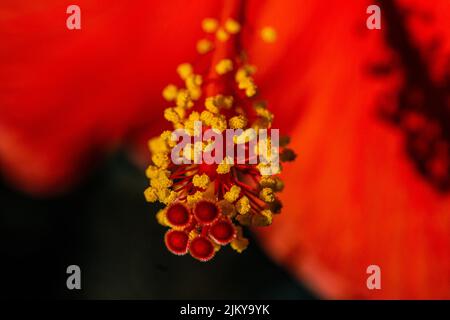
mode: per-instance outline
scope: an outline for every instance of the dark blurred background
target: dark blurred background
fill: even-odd
[[[143,173],[129,163],[124,155],[119,154],[112,157],[75,190],[70,193],[50,199],[32,198],[9,188],[4,181],[0,182],[1,224],[1,258],[0,270],[2,275],[1,296],[5,298],[39,298],[146,299],[296,299],[314,299],[313,294],[295,281],[282,269],[273,263],[263,252],[255,239],[250,239],[251,243],[248,250],[240,255],[228,247],[222,248],[221,253],[208,263],[200,263],[189,256],[177,257],[167,251],[163,242],[164,228],[159,225],[154,218],[157,208],[145,202],[142,193],[148,183]],[[66,285],[66,267],[73,264],[81,267],[82,290],[67,290]]]

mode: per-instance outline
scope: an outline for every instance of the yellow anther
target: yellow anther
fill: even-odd
[[[215,117],[214,114],[209,111],[202,111],[201,115],[200,116],[201,121],[202,121],[207,125],[211,125],[212,121]]]
[[[190,89],[192,88],[201,86],[202,82],[202,78],[201,75],[191,74],[186,78],[185,83],[187,88]]]
[[[220,75],[222,75],[226,73],[231,71],[233,68],[233,62],[229,59],[222,59],[222,60],[218,62],[215,68],[216,72]]]
[[[263,41],[268,43],[272,43],[276,41],[277,35],[277,34],[274,28],[267,26],[263,28],[262,27],[260,34]]]
[[[273,114],[265,107],[264,107],[260,104],[255,104],[254,108],[257,115],[258,115],[264,118],[270,122],[274,121],[273,120]]]
[[[156,189],[152,187],[148,187],[144,192],[144,194],[146,201],[150,202],[154,202],[158,200],[157,191]]]
[[[220,108],[230,109],[232,107],[233,103],[233,96],[224,96],[219,94],[215,96],[209,97],[205,99],[205,105],[206,109],[213,113],[218,113]]]
[[[169,151],[169,149],[165,141],[165,140],[160,137],[155,137],[151,139],[150,139],[148,143],[149,150],[153,153],[168,153]]]
[[[209,97],[205,99],[205,106],[207,110],[213,113],[218,113],[219,111],[219,106],[216,102],[216,98],[214,97]]]
[[[193,101],[194,100],[198,100],[201,96],[201,94],[202,92],[200,87],[194,87],[189,89],[189,94]],[[189,103],[189,107],[191,106]]]
[[[192,181],[194,186],[197,187],[204,189],[206,189],[210,181],[209,176],[205,174],[201,174],[203,175],[196,175],[194,176]]]
[[[276,185],[276,180],[273,178],[269,176],[262,176],[259,182],[260,186],[263,188],[270,188],[274,189]]]
[[[198,112],[194,111],[192,112],[191,112],[188,118],[191,121],[199,121],[200,119],[200,114]]]
[[[171,84],[167,86],[166,86],[163,91],[162,94],[165,100],[170,101],[172,101],[176,99],[177,95],[177,88],[175,85]]]
[[[170,190],[166,188],[167,189],[159,189],[157,192],[159,201],[167,205],[168,204],[172,203],[176,198],[177,196],[176,192]]]
[[[151,179],[151,186],[155,188],[156,189],[162,189],[171,187],[173,183],[171,179],[169,179],[169,178],[165,171],[159,171],[157,176],[155,178]]]
[[[230,117],[229,124],[230,128],[235,129],[242,129],[246,126],[248,121],[246,117],[242,115],[238,115],[240,116],[235,116],[231,118]]]
[[[257,214],[253,216],[252,221],[252,225],[257,226],[267,226],[271,224],[272,222],[273,216],[272,212],[268,209],[260,211],[258,214]]]
[[[213,48],[214,47],[212,42],[206,39],[202,39],[198,41],[196,46],[197,52],[201,54],[205,54],[211,51]]]
[[[248,86],[250,87],[246,88],[246,95],[247,97],[251,97],[255,95],[256,93],[256,86],[252,85],[254,86]]]
[[[164,209],[162,209],[158,211],[156,215],[157,222],[163,226],[168,226],[168,223],[166,217],[166,210]]]
[[[187,63],[182,63],[184,64],[180,64],[177,68],[177,73],[179,74],[180,78],[184,80],[193,73],[193,68],[191,64]]]
[[[160,168],[165,169],[166,169],[169,164],[169,159],[166,153],[156,153],[152,155],[152,160],[155,165]]]
[[[241,26],[240,25],[237,21],[230,18],[225,22],[225,29],[228,33],[232,34],[236,34],[237,33],[241,30]]]
[[[205,18],[202,22],[202,28],[205,32],[210,33],[212,33],[216,31],[218,27],[218,22],[216,19],[210,18]]]
[[[217,166],[216,171],[217,173],[221,174],[225,174],[229,173],[232,166],[233,166],[231,160],[227,158],[226,158]]]
[[[175,108],[166,108],[164,111],[164,118],[173,123],[177,123],[180,122],[180,118],[178,114],[174,109]]]
[[[152,179],[152,178],[156,178],[158,174],[159,169],[155,166],[151,165],[150,164],[146,170],[146,174],[147,178]]]
[[[250,204],[249,200],[246,196],[242,196],[236,203],[236,210],[237,210],[239,214],[243,215],[247,214],[250,210]]]
[[[185,90],[179,90],[177,96],[176,101],[176,105],[182,107],[187,108],[191,108],[193,105],[189,91]]]
[[[229,34],[224,30],[226,29],[220,28],[219,28],[216,33],[216,38],[220,41],[224,42],[228,40],[229,38]]]
[[[231,247],[239,253],[241,253],[248,247],[249,241],[249,240],[244,237],[243,236],[242,228],[239,226],[237,226],[236,229],[237,233],[236,234],[236,238],[230,243]]]
[[[193,204],[199,201],[203,198],[203,192],[198,191],[193,194],[194,195],[189,195],[187,196],[187,200],[188,204]]]
[[[162,139],[166,142],[169,147],[174,147],[177,143],[176,138],[171,131],[166,130],[160,135],[161,139]]]
[[[167,205],[172,203],[176,200],[177,196],[177,193],[174,191],[170,191],[169,195],[164,199],[163,198],[163,203]]]
[[[245,77],[238,81],[238,85],[239,89],[245,89],[245,92],[248,97],[251,97],[255,95],[256,93],[256,86],[252,78],[250,77]]]
[[[244,68],[239,68],[236,73],[235,76],[235,78],[236,82],[240,83],[241,82],[248,77],[248,75]]]
[[[174,110],[178,115],[180,119],[184,119],[186,114],[186,109],[184,107],[178,106],[173,108]]]
[[[221,115],[218,115],[213,117],[210,124],[212,128],[219,132],[222,132],[227,129],[227,124],[225,116]]]
[[[263,188],[260,192],[260,194],[259,195],[262,200],[268,203],[272,202],[275,200],[275,196],[273,190],[270,188]]]
[[[231,203],[234,203],[238,198],[240,194],[241,188],[235,185],[234,185],[230,188],[231,189],[224,194],[224,199]]]

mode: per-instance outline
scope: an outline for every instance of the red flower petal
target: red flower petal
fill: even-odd
[[[196,55],[195,44],[202,34],[200,23],[204,17],[217,15],[222,2],[202,0],[188,5],[183,0],[161,1],[112,1],[80,0],[76,3],[81,9],[81,30],[67,30],[66,25],[66,9],[69,4],[59,1],[3,0],[0,5],[0,149],[0,168],[16,185],[29,191],[39,193],[60,191],[77,182],[98,157],[116,149],[120,143],[141,141],[140,145],[145,146],[144,140],[163,129],[162,112],[165,105],[161,93],[164,86],[175,78],[175,69],[179,63],[193,60]]]
[[[279,126],[292,128],[292,146],[300,155],[295,163],[286,165],[284,169],[285,189],[281,196],[284,206],[281,214],[270,228],[258,229],[263,245],[274,258],[325,298],[450,298],[450,199],[448,193],[442,194],[421,175],[406,152],[403,135],[399,129],[379,118],[379,99],[386,90],[396,93],[398,89],[398,78],[377,80],[366,71],[372,62],[383,61],[390,54],[382,36],[389,26],[383,24],[382,32],[364,30],[366,2],[342,2],[302,3],[302,8],[284,10],[283,20],[274,18],[285,6],[282,1],[269,3],[259,17],[272,18],[267,24],[291,24],[291,26],[279,26],[280,41],[284,46],[274,48],[275,58],[273,62],[266,56],[257,54],[263,49],[254,47],[253,57],[267,68],[262,67],[261,90],[269,91],[270,102],[282,107],[276,115]],[[381,266],[382,290],[369,290],[366,285],[367,275],[366,270],[371,263]],[[433,10],[436,24],[447,31],[436,33],[444,44],[449,43],[448,21],[449,9]],[[425,56],[429,74],[434,64],[431,57]],[[448,45],[438,48],[439,56],[448,49]],[[417,37],[418,29],[413,31],[413,38]],[[425,109],[434,107],[426,104]],[[427,1],[413,1],[423,4]],[[437,7],[443,6],[444,0]]]

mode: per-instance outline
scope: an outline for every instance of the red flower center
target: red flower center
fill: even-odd
[[[212,225],[209,231],[210,236],[218,243],[223,245],[227,244],[231,242],[235,236],[236,232],[235,229],[230,221],[226,220],[222,220],[217,222]]]
[[[220,212],[218,206],[214,203],[210,201],[208,201],[202,200],[197,203],[194,209],[194,214],[199,223],[206,224],[210,224],[215,221],[218,217]]]
[[[168,249],[173,253],[177,255],[183,255],[187,253],[188,247],[189,237],[187,233],[183,231],[175,230],[170,230],[166,233],[165,238],[165,243]]]
[[[201,261],[207,261],[211,259],[214,255],[215,253],[214,246],[211,241],[207,238],[202,236],[198,236],[191,241],[189,248],[190,254],[195,258]]]
[[[175,203],[169,207],[166,213],[166,217],[168,221],[171,225],[180,227],[181,226],[186,226],[189,222],[190,218],[190,214],[188,210],[183,204],[179,203]]]

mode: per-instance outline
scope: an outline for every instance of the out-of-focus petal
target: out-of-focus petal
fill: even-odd
[[[370,4],[365,1],[344,3],[337,1],[324,4],[303,3],[284,11],[283,19],[275,18],[284,3],[274,1],[267,4],[264,14],[269,24],[278,24],[281,46],[278,60],[272,64],[268,61],[263,83],[272,104],[279,103],[279,109],[275,108],[279,126],[292,128],[293,146],[299,155],[295,163],[284,167],[286,187],[281,197],[285,205],[281,214],[270,228],[258,230],[262,243],[271,255],[324,297],[341,298],[450,298],[450,200],[449,195],[440,193],[422,177],[405,151],[404,139],[401,130],[379,118],[380,96],[387,91],[394,92],[399,89],[398,74],[381,81],[367,73],[368,66],[376,60],[385,60],[390,54],[380,31],[365,30],[365,8]],[[369,290],[366,285],[368,266],[373,264],[381,267],[381,290]],[[288,27],[284,30],[284,23],[296,24],[297,28]],[[444,24],[443,14],[436,21]],[[253,53],[257,61],[260,48]],[[300,118],[292,117],[296,113],[302,114]],[[291,40],[282,43],[283,36]]]
[[[161,116],[164,105],[160,92],[164,85],[173,79],[176,65],[195,56],[195,42],[201,35],[200,21],[205,17],[217,13],[221,1],[200,1],[187,5],[185,1],[120,1],[80,0],[76,2],[81,9],[82,29],[71,31],[66,28],[66,9],[69,4],[56,0],[37,1],[27,0],[5,0],[0,3],[0,161],[2,173],[18,186],[32,192],[43,193],[61,190],[75,183],[92,161],[121,143],[131,141],[144,131],[157,132],[162,126]]]

